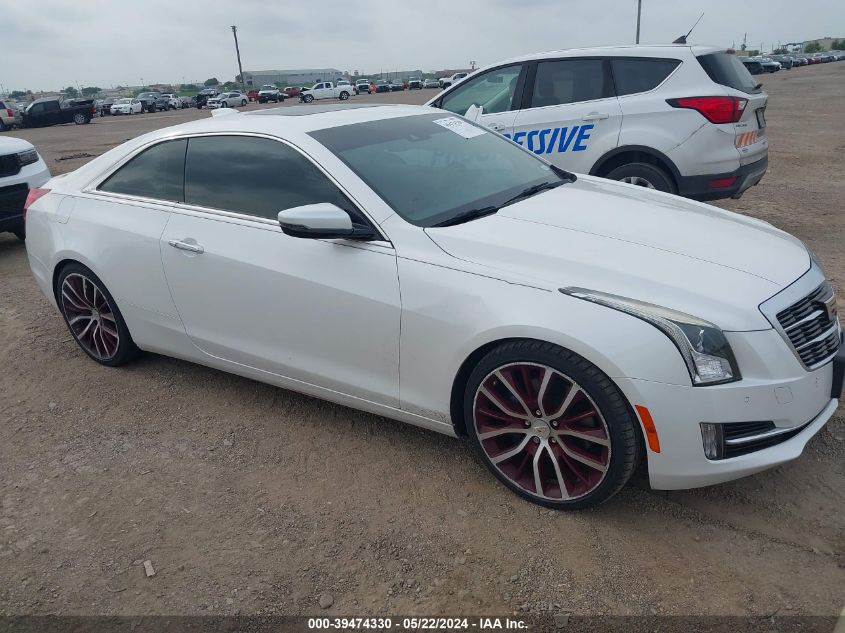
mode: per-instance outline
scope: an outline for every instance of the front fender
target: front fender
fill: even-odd
[[[440,420],[449,420],[452,385],[462,365],[477,350],[494,342],[512,339],[532,339],[549,342],[574,351],[594,364],[612,379],[624,377],[680,385],[690,385],[689,374],[677,349],[665,335],[647,323],[623,313],[553,291],[544,290],[416,261],[399,259],[399,269],[402,291],[402,321],[400,347],[400,398],[403,409]]]

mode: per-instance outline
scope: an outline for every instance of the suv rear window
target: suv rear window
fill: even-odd
[[[617,58],[612,60],[612,68],[617,94],[619,96],[644,92],[654,89],[668,77],[680,63],[680,60],[659,58],[661,59]]]
[[[744,65],[735,55],[724,52],[716,52],[696,57],[704,70],[715,83],[748,93],[755,93],[760,91],[758,84],[752,77]]]

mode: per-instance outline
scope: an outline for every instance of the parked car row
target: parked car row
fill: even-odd
[[[828,51],[809,55],[797,54],[746,57],[740,58],[742,62],[752,75],[777,72],[781,70],[788,70],[797,67],[829,62],[845,60],[845,51]]]

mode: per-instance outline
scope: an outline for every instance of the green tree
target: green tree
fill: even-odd
[[[809,54],[819,52],[823,50],[821,46],[818,42],[809,42],[804,48],[804,53]]]
[[[78,93],[77,89],[71,86],[67,86],[62,92],[69,97],[73,98],[78,96]]]
[[[831,46],[831,50],[845,50],[845,39],[841,40],[836,40],[832,41]]]
[[[194,84],[184,84],[179,87],[183,91],[197,91],[198,89],[196,85]]]
[[[204,86],[208,87],[212,86],[216,86],[220,83],[218,79],[216,78],[209,78],[204,82]]]
[[[9,97],[12,99],[20,99],[25,98],[28,93],[29,92],[15,90],[9,93]]]
[[[92,96],[97,94],[101,92],[101,88],[93,86],[87,87],[82,87],[82,95],[87,96]]]

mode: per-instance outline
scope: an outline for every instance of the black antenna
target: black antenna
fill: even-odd
[[[674,44],[687,44],[687,39],[692,32],[695,27],[700,21],[703,17],[704,11],[695,23],[694,23],[692,27],[686,35],[682,35],[672,42]]]

